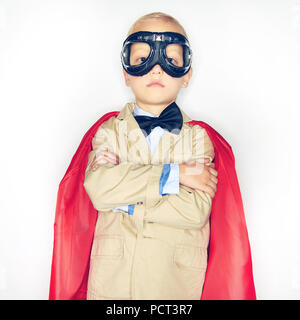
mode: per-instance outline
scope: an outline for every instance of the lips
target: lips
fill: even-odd
[[[149,84],[148,83],[147,87],[164,87],[164,85],[159,82],[153,82]]]

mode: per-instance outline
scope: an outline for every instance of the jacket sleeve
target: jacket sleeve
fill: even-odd
[[[134,204],[141,202],[145,203],[146,208],[150,208],[162,197],[159,193],[159,183],[163,169],[164,164],[158,165],[143,165],[129,162],[125,162],[115,165],[109,163],[98,167],[97,169],[90,169],[90,166],[97,152],[101,150],[109,150],[118,154],[115,146],[111,143],[109,134],[100,126],[92,141],[92,150],[89,154],[89,157],[85,175],[84,187],[95,209],[99,211],[109,211],[119,206]]]
[[[179,194],[171,194],[158,199],[157,203],[146,211],[144,220],[148,222],[155,222],[179,228],[190,229],[201,229],[206,223],[210,215],[212,203],[212,199],[208,193],[179,184]],[[207,165],[211,163],[214,158],[214,147],[205,129],[199,126],[193,135],[193,158],[208,158],[211,160]]]

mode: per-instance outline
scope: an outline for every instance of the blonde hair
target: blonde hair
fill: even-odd
[[[131,34],[134,33],[134,29],[141,23],[144,21],[155,20],[161,20],[172,23],[176,25],[182,30],[182,34],[188,39],[187,33],[186,32],[182,25],[179,23],[180,22],[170,15],[166,14],[162,12],[152,12],[141,17],[137,20],[134,23],[129,30],[127,37]]]

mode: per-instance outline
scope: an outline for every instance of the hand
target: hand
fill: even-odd
[[[217,188],[216,186],[218,181],[217,176],[218,172],[214,169],[215,165],[213,162],[209,165],[204,164],[209,162],[209,159],[205,158],[199,158],[183,163],[179,165],[180,175],[180,183],[191,188],[195,189],[200,190],[209,194],[212,199],[215,195]]]
[[[94,156],[93,160],[90,165],[90,169],[95,169],[102,165],[109,163],[116,165],[120,163],[120,160],[118,155],[108,150],[103,150],[99,152]]]

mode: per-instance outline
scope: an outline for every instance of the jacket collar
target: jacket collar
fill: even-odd
[[[133,136],[130,134],[134,131],[135,141],[139,141],[139,152],[142,158],[144,163],[152,163],[154,164],[164,160],[160,157],[164,157],[164,155],[159,153],[166,141],[168,141],[171,137],[172,141],[171,149],[173,149],[177,142],[184,137],[183,136],[187,132],[183,129],[191,128],[191,124],[186,123],[192,120],[192,119],[184,113],[180,107],[179,107],[183,117],[183,124],[180,133],[177,135],[168,131],[169,130],[164,130],[164,134],[160,140],[153,155],[152,155],[146,139],[136,120],[133,115],[133,111],[135,107],[135,102],[129,102],[120,110],[119,115],[115,118],[123,122],[123,124],[127,129],[126,137]],[[133,143],[132,141],[128,143]]]
[[[133,118],[133,114],[132,114],[135,107],[135,103],[133,102],[128,102],[130,103],[126,103],[126,104],[120,112],[118,116],[116,117],[120,120],[128,120],[128,119],[131,115]],[[187,115],[186,115],[184,111],[179,107],[180,110],[182,114],[183,118],[183,124],[185,124],[190,121],[193,120]]]

